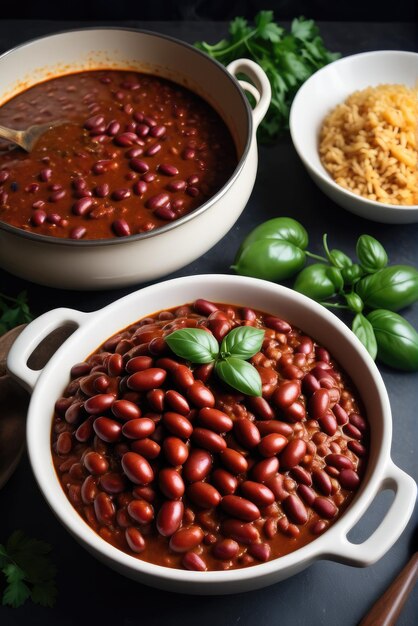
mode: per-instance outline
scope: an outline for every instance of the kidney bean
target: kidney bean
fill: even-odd
[[[123,425],[122,429],[122,434],[126,437],[130,439],[143,439],[149,437],[155,430],[155,423],[150,419],[146,417],[142,417],[137,419],[130,419]]]
[[[299,422],[304,420],[306,416],[306,411],[304,405],[299,402],[295,402],[285,409],[285,418],[293,422]]]
[[[97,483],[95,478],[91,475],[86,477],[81,486],[81,497],[84,504],[89,504],[93,502],[96,497],[98,493]]]
[[[279,462],[277,457],[270,457],[258,462],[254,464],[251,470],[252,476],[256,482],[264,483],[270,478],[274,476],[277,472],[279,467]]]
[[[86,454],[83,459],[83,463],[87,470],[92,474],[96,475],[100,475],[104,474],[108,471],[109,465],[108,461],[100,454],[96,452],[91,451]]]
[[[362,457],[366,455],[366,448],[359,442],[354,440],[350,440],[347,444],[348,449],[358,456],[358,457]]]
[[[199,481],[195,481],[187,488],[187,494],[190,499],[201,508],[208,509],[218,506],[221,501],[221,495],[210,483]]]
[[[178,466],[183,465],[186,461],[189,455],[189,450],[186,444],[180,439],[176,437],[167,437],[164,441],[162,446],[165,456],[167,460],[171,465]]]
[[[311,395],[321,388],[319,381],[310,373],[308,373],[303,377],[302,382],[302,388],[304,393],[308,395]]]
[[[338,479],[342,488],[347,490],[354,491],[358,486],[360,482],[360,479],[358,475],[354,470],[350,469],[343,469],[339,474]]]
[[[218,468],[213,471],[211,478],[211,482],[215,485],[222,495],[229,495],[234,494],[238,487],[238,480],[234,475],[222,468]]]
[[[285,321],[277,317],[273,316],[265,316],[264,319],[264,323],[267,327],[272,329],[278,333],[287,334],[292,330],[291,326]]]
[[[41,209],[37,209],[32,213],[31,220],[30,220],[32,225],[34,226],[38,226],[42,225],[45,221],[47,217],[47,216],[46,212]]]
[[[75,437],[79,442],[83,443],[88,441],[92,437],[93,431],[93,423],[94,417],[90,417],[82,423],[77,429],[75,433]]]
[[[172,412],[165,412],[162,419],[165,426],[169,432],[176,436],[186,439],[190,437],[193,431],[193,427],[190,421],[184,416],[178,413]]]
[[[347,423],[347,424],[343,426],[343,431],[347,436],[352,437],[352,438],[357,440],[361,440],[363,436],[363,433],[355,426],[351,423]]]
[[[341,426],[342,425],[346,424],[348,421],[348,415],[341,405],[337,403],[332,409],[332,411],[334,414],[337,421],[337,424]]]
[[[86,196],[81,198],[74,203],[72,207],[72,211],[75,215],[82,216],[87,214],[92,207],[94,202],[92,198]]]
[[[244,418],[236,420],[233,424],[234,432],[235,436],[241,445],[248,449],[252,449],[260,443],[261,438],[259,430],[254,422],[253,422],[248,419]]]
[[[278,433],[272,433],[263,437],[258,445],[258,451],[262,456],[267,457],[273,457],[281,452],[288,444],[287,438],[282,435]]]
[[[220,453],[220,458],[223,465],[233,474],[238,475],[246,471],[248,467],[248,463],[245,457],[239,452],[231,448],[225,447]]]
[[[56,445],[56,450],[59,455],[66,455],[71,451],[72,447],[72,437],[70,432],[66,431],[61,433],[58,437]]]
[[[314,482],[316,486],[323,495],[327,496],[331,495],[332,491],[332,485],[331,480],[328,474],[324,470],[320,469],[315,469],[312,473],[312,477]]]
[[[162,174],[164,175],[171,176],[175,176],[179,174],[179,170],[174,166],[170,164],[164,163],[162,163],[158,165],[157,171]]]
[[[153,365],[153,361],[152,357],[144,355],[140,355],[142,356],[137,356],[129,359],[126,364],[125,368],[128,373],[134,373],[146,370],[151,369]]]
[[[103,490],[109,494],[116,494],[120,493],[124,491],[126,487],[126,481],[124,476],[118,473],[114,472],[110,472],[101,476],[99,482],[100,486]]]
[[[282,503],[283,508],[287,516],[296,524],[302,525],[305,524],[308,519],[308,514],[306,509],[304,505],[300,499],[295,495],[289,495]]]
[[[319,496],[315,499],[312,505],[313,509],[322,517],[326,519],[332,519],[337,514],[338,510],[333,501],[325,497]]]
[[[182,564],[187,570],[198,571],[206,571],[207,567],[205,562],[200,556],[193,552],[187,552],[184,556],[182,560]]]
[[[207,300],[203,299],[198,299],[193,303],[193,307],[196,312],[201,315],[208,316],[215,311],[219,311],[219,307],[215,304]]]
[[[301,386],[299,380],[294,380],[292,381],[285,381],[280,384],[274,392],[272,396],[272,400],[276,406],[282,409],[288,408],[299,398],[301,391]]]
[[[185,490],[185,486],[182,478],[180,474],[173,468],[164,468],[160,470],[158,478],[159,484],[160,489],[165,496],[170,499],[178,499],[182,497]]]
[[[209,429],[219,433],[227,432],[231,430],[233,426],[233,422],[231,418],[221,411],[213,408],[205,407],[199,411],[198,416],[198,421],[204,426]],[[221,449],[227,446],[222,444],[221,444]]]
[[[311,417],[317,420],[322,417],[328,412],[330,403],[329,394],[327,390],[321,388],[313,393],[309,401],[308,405],[309,409],[309,413]]]
[[[126,452],[122,457],[121,462],[122,468],[129,480],[135,484],[146,485],[150,483],[154,478],[154,473],[150,465],[146,459],[139,454],[134,452]]]
[[[260,537],[257,528],[251,523],[246,523],[238,519],[228,518],[221,525],[221,531],[224,536],[229,537],[245,545],[250,545],[258,542]]]
[[[184,416],[188,415],[190,411],[190,407],[185,397],[175,390],[170,389],[165,392],[165,400],[174,411]]]
[[[290,470],[289,474],[299,483],[304,484],[308,486],[312,486],[312,478],[310,473],[305,469],[300,466],[295,466]]]
[[[256,505],[262,507],[266,507],[275,502],[275,496],[273,492],[266,485],[252,481],[246,480],[241,483],[240,488],[242,494]]]
[[[334,453],[332,454],[328,454],[325,458],[325,462],[329,465],[334,467],[341,471],[345,469],[349,469],[353,470],[354,469],[352,461],[347,457],[343,455]]]
[[[280,465],[285,469],[290,469],[295,466],[298,465],[305,455],[306,453],[306,442],[302,439],[296,438],[291,440],[281,453],[279,459],[280,457]]]
[[[103,492],[99,492],[94,500],[94,511],[99,524],[109,526],[113,524],[114,519],[116,511],[113,503],[108,494]]]
[[[365,419],[363,417],[356,413],[351,413],[349,416],[350,425],[351,424],[355,427],[361,432],[363,433],[367,431],[367,423]]]
[[[130,389],[141,391],[148,391],[154,388],[161,386],[165,380],[166,376],[166,371],[160,368],[149,368],[149,369],[138,371],[131,375],[127,380],[127,384]]]
[[[112,394],[98,394],[87,399],[84,403],[84,408],[89,414],[96,415],[106,411],[106,410],[110,408],[115,400],[115,396]]]
[[[226,441],[222,437],[211,430],[204,428],[197,427],[193,431],[192,438],[195,443],[200,447],[214,453],[224,451],[227,447]]]
[[[271,546],[267,543],[257,543],[249,546],[248,549],[248,553],[259,561],[264,562],[268,561],[271,556]]]
[[[187,397],[193,405],[199,408],[205,408],[212,409],[215,405],[215,398],[213,394],[210,389],[203,384],[200,379],[192,384],[187,388]]]
[[[322,430],[329,436],[333,436],[337,430],[337,421],[335,417],[331,412],[326,414],[317,420]]]
[[[308,506],[312,506],[313,503],[317,496],[317,495],[313,489],[309,486],[304,484],[300,484],[297,489],[297,493]]]
[[[161,449],[160,445],[155,441],[149,438],[144,439],[136,440],[131,443],[131,450],[143,456],[148,460],[152,460],[158,457],[160,453]]]
[[[131,233],[130,227],[128,223],[125,219],[117,219],[119,220],[114,220],[112,223],[112,228],[115,234],[120,237],[127,236],[129,236]]]
[[[191,370],[187,366],[180,364],[178,364],[175,370],[171,372],[173,377],[174,382],[183,389],[187,389],[189,387],[195,382],[193,374]]]
[[[286,437],[293,435],[293,427],[287,423],[276,420],[272,420],[267,422],[258,421],[254,422],[262,436],[267,435],[273,433],[278,433]]]
[[[274,419],[275,415],[272,408],[266,399],[262,397],[257,397],[253,396],[248,398],[247,402],[252,411],[260,418],[263,420],[270,420]]]
[[[129,515],[132,519],[140,524],[147,524],[151,522],[154,518],[154,511],[153,507],[150,503],[145,500],[140,499],[138,500],[133,500],[129,503],[127,507],[127,511]]]
[[[239,549],[239,544],[235,540],[231,539],[223,539],[217,543],[213,547],[212,551],[212,555],[217,559],[222,560],[229,560],[233,559],[238,555]]]
[[[203,480],[209,473],[212,467],[212,456],[205,450],[195,448],[191,450],[190,454],[183,468],[183,477],[190,483]]]
[[[204,534],[201,528],[196,525],[187,527],[183,527],[172,535],[169,544],[170,549],[176,552],[187,552],[200,544],[203,540]]]
[[[180,527],[184,511],[184,506],[182,502],[178,500],[170,500],[163,503],[158,513],[156,521],[156,526],[159,533],[163,536],[167,537],[173,535]]]
[[[119,423],[112,419],[103,416],[95,419],[93,423],[93,428],[98,437],[104,441],[109,443],[113,443],[119,440],[121,435],[122,429]]]
[[[142,534],[136,527],[130,527],[125,530],[125,538],[130,549],[134,552],[139,554],[139,553],[143,552],[146,546],[145,541]]]
[[[121,399],[119,400],[115,400],[111,408],[113,414],[119,419],[126,421],[131,420],[135,420],[141,417],[141,410],[135,403],[125,399]]]

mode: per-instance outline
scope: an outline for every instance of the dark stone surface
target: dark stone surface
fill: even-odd
[[[256,624],[279,624],[283,626],[352,626],[357,623],[407,561],[413,549],[413,535],[417,517],[410,522],[399,540],[379,562],[363,570],[325,561],[318,562],[300,574],[264,590],[231,596],[207,597],[182,596],[151,589],[132,582],[100,564],[76,543],[53,516],[39,492],[25,457],[17,471],[0,494],[0,543],[15,529],[22,527],[29,535],[47,540],[54,545],[54,558],[58,568],[59,597],[55,609],[49,610],[28,604],[17,610],[0,608],[1,626],[62,626],[91,623],[130,626],[138,624],[220,626],[252,626]],[[392,263],[418,264],[418,225],[385,225],[364,220],[340,209],[319,191],[307,175],[292,146],[290,137],[286,135],[273,147],[261,147],[258,178],[252,196],[242,216],[225,238],[201,258],[169,277],[203,273],[228,273],[240,241],[257,224],[274,216],[289,215],[301,221],[310,233],[310,250],[320,252],[322,232],[327,232],[331,244],[353,255],[356,236],[366,232],[379,238],[385,246]],[[392,455],[394,462],[417,479],[417,375],[396,372],[382,366],[381,371],[391,399],[394,432]],[[320,24],[328,48],[340,50],[344,55],[374,49],[394,49],[417,50],[414,25],[403,23],[383,24],[335,23]],[[88,311],[94,310],[136,289],[86,293],[54,290],[31,284],[0,271],[1,291],[12,295],[26,288],[33,310],[38,314],[57,306],[67,306]],[[78,26],[78,22],[28,21],[3,20],[0,24],[0,51],[36,36]],[[123,22],[126,26],[141,27],[166,33],[191,42],[199,39],[218,40],[226,29],[226,24],[205,23]],[[376,501],[352,535],[353,541],[363,541],[378,524],[391,500],[385,492]],[[418,595],[416,590],[411,596],[398,622],[398,626],[410,626],[416,622]],[[403,313],[418,328],[418,305]]]

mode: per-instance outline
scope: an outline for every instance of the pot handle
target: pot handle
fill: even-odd
[[[324,557],[348,564],[362,567],[370,565],[382,558],[397,540],[406,526],[413,512],[417,490],[417,486],[414,480],[389,459],[382,478],[376,489],[375,496],[381,491],[388,489],[395,492],[395,497],[389,509],[378,527],[371,536],[362,543],[356,544],[348,540],[347,535],[359,519],[340,527],[340,533],[335,535],[333,539],[334,544]]]
[[[270,83],[263,69],[257,63],[245,58],[233,60],[226,68],[235,78],[238,74],[245,74],[253,83],[242,80],[238,81],[243,90],[249,92],[256,99],[256,104],[252,112],[255,130],[264,117],[270,104],[271,98],[271,88]]]
[[[31,393],[43,369],[37,370],[30,369],[27,364],[31,355],[41,342],[44,339],[55,330],[67,324],[75,324],[78,328],[82,325],[86,318],[90,314],[67,308],[58,308],[47,312],[34,320],[27,326],[17,338],[10,349],[7,359],[7,369],[11,376],[24,388]]]

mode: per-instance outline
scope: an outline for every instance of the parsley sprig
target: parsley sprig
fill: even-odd
[[[258,134],[260,140],[266,142],[274,140],[283,130],[287,129],[291,103],[299,87],[316,71],[325,65],[337,59],[341,55],[327,51],[314,21],[300,17],[293,20],[289,32],[274,21],[273,11],[260,11],[256,16],[252,27],[243,17],[237,17],[229,24],[229,37],[211,45],[205,42],[196,42],[195,46],[225,65],[240,57],[248,58],[256,62],[264,69],[271,83],[272,95],[270,107],[259,129]]]
[[[28,304],[26,291],[22,291],[16,298],[0,293],[0,335],[20,324],[26,323],[32,321],[32,316]]]
[[[2,597],[2,604],[16,608],[22,605],[29,598],[35,603],[43,606],[50,607],[54,604],[57,592],[55,584],[56,568],[50,559],[49,554],[52,548],[48,543],[28,537],[24,532],[17,529],[9,538],[5,545],[0,544],[0,569],[4,577],[5,586]]]

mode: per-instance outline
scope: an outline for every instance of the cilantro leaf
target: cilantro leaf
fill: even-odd
[[[42,606],[48,607],[52,607],[55,602],[57,594],[57,590],[54,583],[51,581],[47,581],[47,582],[36,584],[33,587],[31,593],[31,598],[33,602]]]
[[[3,594],[2,603],[4,605],[9,605],[15,608],[20,606],[30,597],[31,593],[28,586],[20,580],[12,584],[8,584],[5,589]]]
[[[279,27],[274,21],[274,16],[273,11],[260,11],[256,17],[255,22],[258,33],[261,38],[276,43],[280,41],[283,32],[283,28]]]
[[[32,317],[27,302],[27,295],[25,291],[23,291],[15,298],[11,297],[4,294],[0,293],[0,334],[6,332],[19,324],[31,321]]]

